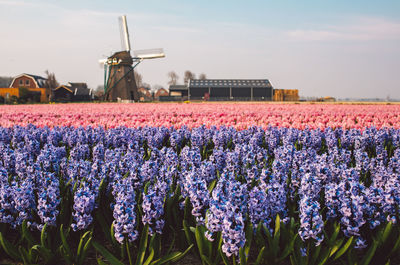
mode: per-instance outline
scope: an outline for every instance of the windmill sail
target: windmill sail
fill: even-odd
[[[124,50],[128,52],[130,52],[131,49],[129,35],[128,29],[126,16],[124,15],[120,17],[119,18],[120,33],[121,39],[122,50]]]
[[[133,51],[134,57],[140,59],[150,59],[161,58],[166,57],[162,48],[158,48],[156,49],[137,50],[135,50]]]

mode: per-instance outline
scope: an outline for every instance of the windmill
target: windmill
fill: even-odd
[[[162,49],[150,49],[133,51],[133,56],[130,55],[131,48],[126,16],[124,15],[119,18],[120,30],[121,37],[122,51],[116,52],[111,56],[106,59],[99,60],[100,63],[104,64],[104,96],[106,101],[115,101],[119,100],[128,101],[139,101],[138,91],[134,75],[134,68],[141,62],[146,59],[152,59],[166,57]]]

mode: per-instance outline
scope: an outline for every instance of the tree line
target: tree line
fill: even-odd
[[[174,71],[171,71],[167,74],[169,79],[168,84],[171,85],[177,85],[179,78],[178,74]],[[195,73],[191,72],[190,70],[186,70],[184,73],[183,80],[184,84],[187,86],[190,79],[195,79],[196,77]],[[207,79],[206,74],[202,73],[200,74],[199,75],[199,79],[203,80]]]

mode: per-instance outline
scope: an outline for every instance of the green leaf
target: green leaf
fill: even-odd
[[[281,257],[279,258],[279,262],[280,261],[284,260],[287,256],[291,254],[294,248],[294,244],[298,236],[297,232],[294,237],[292,239],[288,245],[287,244],[283,252]]]
[[[391,232],[392,228],[392,222],[388,222],[387,225],[386,225],[381,238],[379,243],[382,244],[384,244],[386,241]]]
[[[78,260],[79,260],[82,253],[82,250],[84,245],[86,241],[86,237],[88,237],[89,236],[91,232],[89,231],[88,231],[81,236],[79,244],[78,243],[77,254]]]
[[[151,182],[147,182],[144,187],[144,194],[147,194],[149,186],[150,186]]]
[[[32,263],[28,256],[28,254],[26,250],[21,246],[19,246],[18,250],[22,259],[24,264],[28,264]]]
[[[133,264],[131,254],[129,243],[127,238],[125,236],[125,243],[120,247],[122,247],[122,250],[124,246],[122,246],[125,245],[126,251],[128,257],[129,265],[132,265]],[[121,255],[123,259],[124,256],[125,255]]]
[[[46,247],[46,243],[47,233],[46,234],[47,227],[47,223],[45,223],[42,229],[41,234],[41,245],[45,247]]]
[[[189,220],[190,216],[191,216],[190,209],[191,205],[190,207],[190,202],[189,197],[186,197],[184,207],[184,220]]]
[[[141,265],[143,262],[147,247],[148,237],[149,226],[147,223],[143,228],[141,235],[138,252],[137,256],[136,265]]]
[[[104,235],[105,236],[107,241],[112,242],[112,237],[111,237],[109,232],[108,226],[102,213],[100,212],[102,211],[96,211],[96,215],[95,213],[96,219],[99,223]]]
[[[336,222],[335,221],[334,227],[334,231],[331,236],[330,236],[328,245],[331,246],[335,242],[338,235],[340,231],[340,224]]]
[[[267,226],[265,225],[263,225],[263,229],[265,234],[267,237],[268,244],[270,248],[271,248],[273,244],[273,240],[271,239],[273,239],[269,230]]]
[[[353,241],[353,237],[354,239],[353,235],[352,237],[350,237],[344,245],[344,246],[340,248],[333,259],[334,260],[336,260],[342,256],[348,249],[351,245]]]
[[[239,251],[240,264],[242,265],[246,265],[246,256],[244,252],[244,249],[242,248],[240,248]]]
[[[280,218],[278,214],[276,217],[275,224],[275,228],[273,240],[272,245],[272,249],[274,260],[277,256],[277,254],[279,249],[280,231]]]
[[[201,255],[202,262],[203,260],[205,263],[209,265],[213,265],[212,261],[206,256],[205,255]]]
[[[333,246],[330,251],[329,257],[335,254],[337,250],[340,250],[338,249],[342,246],[344,239],[345,238],[340,238],[342,239],[338,239]]]
[[[223,241],[222,236],[222,232],[217,232],[216,241],[215,239],[216,245],[214,248],[215,254],[216,254],[214,259],[214,263],[212,264],[220,264],[221,255],[218,252],[219,249],[221,249],[222,243]]]
[[[200,227],[198,226],[196,226],[195,231],[195,237],[199,252],[201,256],[204,252],[203,239],[201,235]]]
[[[319,256],[321,249],[321,245],[317,246],[315,249],[315,251],[313,251],[313,254],[310,261],[310,264],[314,264],[317,260]]]
[[[1,231],[0,234],[0,243],[6,253],[12,258],[16,260],[20,260],[22,259],[20,255],[18,250],[9,242],[6,240]]]
[[[191,244],[181,255],[171,260],[172,263],[174,263],[178,261],[184,257],[194,246],[194,244]]]
[[[102,258],[97,258],[98,265],[109,265],[100,259]]]
[[[374,240],[371,247],[369,249],[362,260],[360,264],[361,265],[368,265],[373,257],[375,253],[379,243],[377,242],[379,241]]]
[[[320,260],[318,264],[318,265],[322,265],[326,263],[329,257],[330,251],[329,249],[325,249],[321,256]]]
[[[219,248],[219,251],[221,256],[224,263],[224,265],[230,265],[230,263],[228,259],[224,253],[223,253],[221,248]]]
[[[400,247],[400,235],[397,239],[395,244],[394,245],[394,246],[389,255],[391,256],[396,253],[397,253],[397,252]]]
[[[237,265],[236,258],[233,254],[232,256],[232,261],[233,265]]]
[[[27,226],[27,220],[24,220],[22,224],[22,232],[23,236],[27,241],[30,246],[36,245],[35,244],[35,242],[32,235],[28,229]]]
[[[123,265],[125,264],[120,261],[104,247],[102,245],[95,241],[93,241],[92,244],[95,249],[106,259],[112,264],[110,265]]]
[[[31,249],[31,250],[35,250],[45,261],[48,261],[52,258],[53,255],[51,251],[47,248],[41,245],[34,245]],[[46,263],[48,262],[44,262]]]
[[[263,226],[261,221],[260,221],[257,226],[255,236],[255,240],[257,245],[263,245],[265,244],[264,239],[262,235],[262,231],[261,230]]]
[[[61,224],[60,229],[60,234],[62,242],[63,250],[64,248],[65,253],[64,257],[66,258],[69,263],[73,263],[71,261],[72,254],[69,246],[66,239],[65,234],[64,236],[63,224]]]
[[[265,246],[261,248],[257,256],[257,258],[254,264],[254,265],[258,265],[261,264],[262,260],[263,262],[265,251]]]
[[[154,256],[154,249],[152,248],[148,257],[144,263],[143,265],[149,265],[152,260],[153,260]]]
[[[253,229],[253,225],[250,223],[249,223],[246,228],[246,234],[245,232],[246,241],[244,249],[245,250],[246,262],[246,264],[249,256],[249,254],[253,238],[253,233],[254,233]]]
[[[173,238],[171,244],[166,253],[167,254],[169,254],[172,250],[175,245],[175,243],[176,233],[173,233]],[[160,250],[161,249],[161,245],[159,237],[156,238],[158,238],[157,242],[158,242],[157,248],[159,248],[156,250]],[[159,255],[159,252],[161,251],[157,251],[157,255]]]
[[[91,245],[92,239],[91,235],[88,240],[86,242],[83,248],[82,252],[80,256],[78,256],[78,264],[83,264],[84,261],[88,250]]]
[[[78,181],[76,181],[73,187],[72,195],[73,193],[74,195],[78,187]]]
[[[296,260],[296,259],[294,255],[290,255],[290,259],[291,265],[298,265],[299,264]]]
[[[210,184],[208,188],[209,193],[211,193],[216,185],[217,183],[217,179],[216,179],[214,180],[210,183]]]
[[[187,242],[189,245],[193,244],[193,243],[190,232],[188,225],[186,220],[183,220],[183,227],[185,235]]]
[[[110,233],[111,241],[114,246],[118,244],[119,245],[116,240],[115,238],[114,223],[111,224]]]
[[[159,265],[172,261],[172,260],[178,258],[181,254],[182,256],[182,252],[175,252],[171,253],[167,255],[160,259],[156,260],[151,263],[151,265]]]

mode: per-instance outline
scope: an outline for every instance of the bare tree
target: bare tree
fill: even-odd
[[[50,72],[47,69],[45,72],[47,80],[46,81],[45,85],[46,91],[46,95],[49,100],[51,99],[52,95],[52,90],[59,86],[59,84],[57,80],[56,79],[55,74]]]
[[[188,70],[184,72],[184,84],[187,85],[190,79],[194,79],[195,78],[195,74]]]
[[[95,91],[94,92],[95,100],[101,100],[103,98],[104,94],[104,85],[98,85]]]
[[[201,80],[203,80],[207,79],[206,74],[205,73],[201,73],[199,76],[200,81]]]
[[[13,79],[12,77],[0,77],[0,88],[4,88],[9,87]]]
[[[169,80],[168,84],[171,85],[176,85],[179,78],[179,76],[175,73],[177,72],[172,71],[168,73],[168,76],[170,80]]]
[[[141,74],[136,71],[134,71],[134,77],[138,88],[142,87],[143,85],[143,78]]]
[[[151,85],[147,83],[142,83],[142,86],[141,87],[149,91],[151,90]]]
[[[46,88],[54,89],[55,88],[59,86],[59,84],[57,80],[56,79],[55,74],[50,72],[47,69],[45,72],[47,80],[46,81]]]

